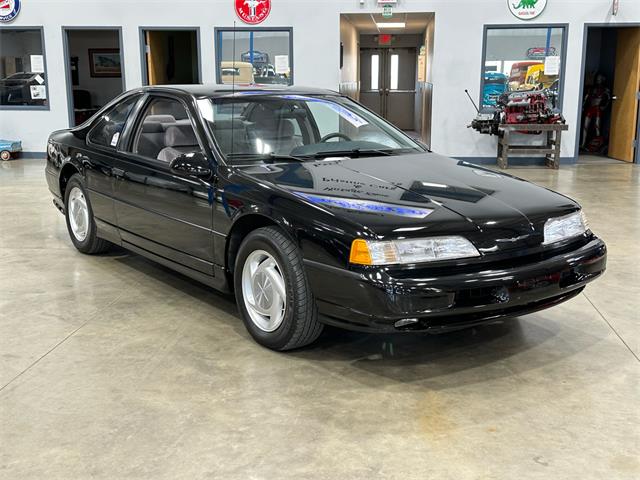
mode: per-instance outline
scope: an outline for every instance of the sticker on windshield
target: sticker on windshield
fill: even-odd
[[[311,103],[319,103],[331,109],[354,126],[354,127],[358,128],[365,125],[369,125],[367,121],[354,112],[337,103],[320,98],[303,96],[301,95],[284,95],[281,97],[288,99],[305,101]]]
[[[117,144],[119,139],[120,133],[118,132],[116,132],[112,137],[110,144],[111,146],[115,147]]]

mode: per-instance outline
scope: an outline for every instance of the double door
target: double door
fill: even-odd
[[[417,56],[417,48],[365,48],[360,51],[360,78],[361,82],[360,101],[366,106],[398,127],[404,130],[413,130],[415,125],[416,72]]]

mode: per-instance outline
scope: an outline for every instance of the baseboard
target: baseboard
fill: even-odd
[[[16,158],[19,159],[43,159],[43,161],[46,157],[46,152],[27,152],[23,151],[16,154]]]

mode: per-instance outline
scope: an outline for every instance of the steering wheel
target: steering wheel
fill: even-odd
[[[352,139],[343,133],[335,132],[333,133],[328,134],[321,138],[320,143],[324,143],[333,138],[341,138],[347,141],[352,141]]]

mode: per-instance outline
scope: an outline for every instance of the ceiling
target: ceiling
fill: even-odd
[[[433,17],[434,13],[396,13],[390,18],[384,18],[381,13],[364,13],[360,14],[342,14],[343,18],[345,18],[357,29],[360,34],[375,34],[380,33],[407,34],[415,34],[424,32],[429,22]],[[406,28],[389,29],[389,28],[379,29],[376,25],[377,22],[383,23],[390,22],[406,22]]]

